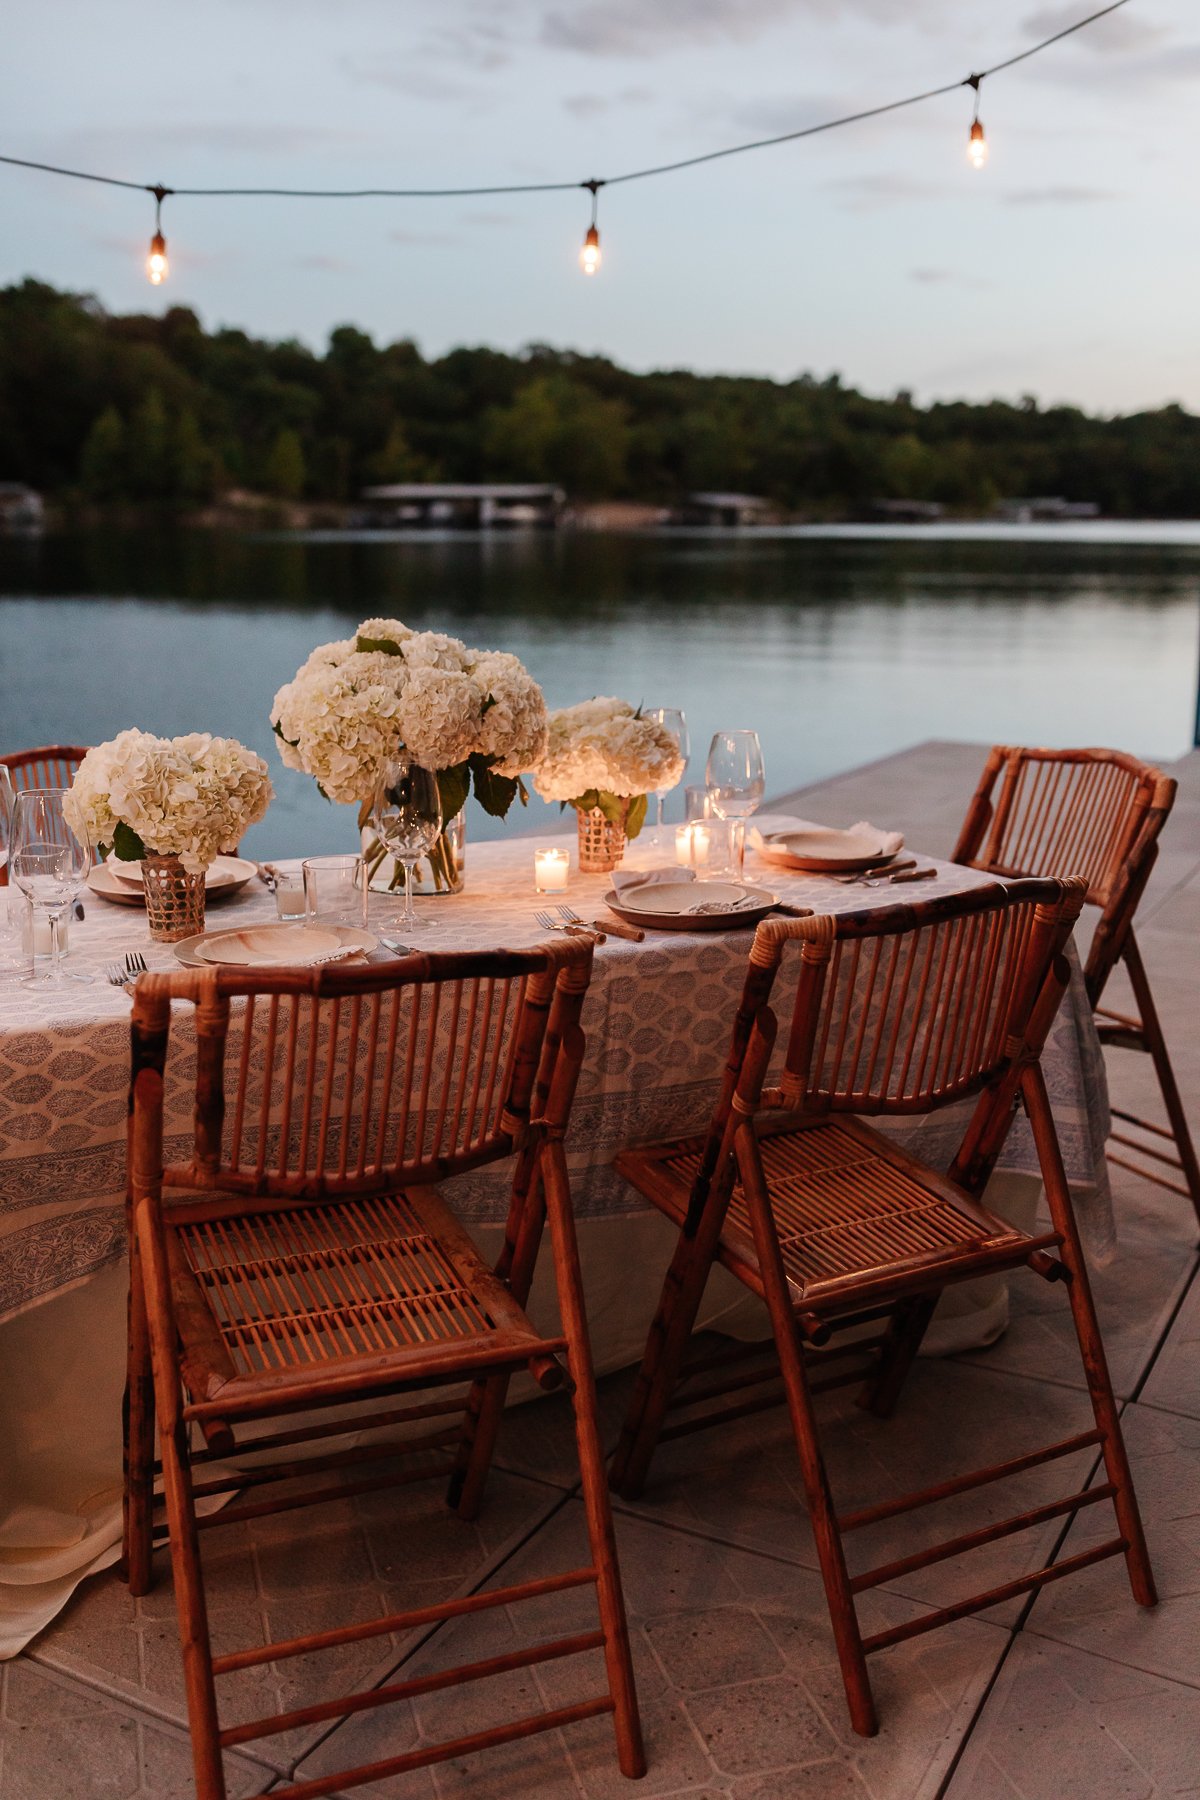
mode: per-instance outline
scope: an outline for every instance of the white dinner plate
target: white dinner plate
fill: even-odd
[[[116,904],[144,906],[144,893],[140,865],[136,862],[123,863],[113,858],[94,864],[88,876],[88,887],[97,895]],[[255,863],[234,856],[218,856],[206,874],[206,900],[222,899],[242,890],[256,875]]]
[[[757,922],[777,904],[777,895],[744,883],[713,881],[663,881],[606,893],[605,904],[619,917],[642,927],[691,931],[724,929],[730,926]]]
[[[178,960],[191,967],[215,966],[249,968],[305,967],[364,955],[378,947],[378,940],[364,929],[338,925],[313,927],[284,923],[268,923],[220,932],[199,934],[172,946]]]
[[[893,861],[899,851],[885,848],[884,833],[814,827],[764,835],[758,847],[760,855],[777,866],[806,872],[825,873],[855,872],[883,866]]]

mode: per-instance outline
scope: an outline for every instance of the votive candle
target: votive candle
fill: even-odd
[[[538,893],[565,893],[568,883],[569,855],[565,847],[535,849],[535,888]]]
[[[707,824],[700,822],[690,822],[676,827],[676,859],[680,865],[694,869],[706,867],[708,862],[711,842],[711,830]]]

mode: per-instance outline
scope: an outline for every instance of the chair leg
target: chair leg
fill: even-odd
[[[134,1233],[129,1234],[130,1284],[127,1313],[128,1325],[127,1378],[123,1401],[124,1482],[123,1487],[123,1543],[120,1570],[133,1596],[145,1595],[152,1585],[153,1469],[155,1422],[154,1388],[141,1268]]]
[[[714,1258],[728,1203],[711,1194],[694,1237],[681,1231],[664,1282],[609,1475],[610,1487],[623,1498],[631,1501],[641,1495],[649,1467],[689,1345]]]
[[[573,1404],[583,1497],[597,1589],[609,1687],[615,1705],[614,1720],[620,1769],[629,1778],[640,1778],[647,1770],[633,1671],[626,1614],[621,1585],[598,1420],[594,1378],[566,1166],[561,1143],[552,1140],[544,1148],[544,1178],[558,1293],[573,1385]]]
[[[1137,1004],[1147,1048],[1152,1058],[1183,1174],[1200,1224],[1200,1166],[1180,1096],[1159,1018],[1138,946],[1131,929],[1122,950]]]
[[[1096,1424],[1103,1435],[1103,1455],[1108,1478],[1114,1488],[1113,1507],[1126,1545],[1125,1557],[1132,1594],[1141,1606],[1156,1605],[1157,1594],[1108,1367],[1049,1102],[1040,1066],[1027,1069],[1022,1086],[1038,1153],[1053,1223],[1062,1238],[1061,1257],[1069,1273],[1068,1290],[1075,1328]]]
[[[189,1463],[186,1425],[180,1419],[172,1430],[162,1432],[161,1446],[172,1564],[195,1775],[197,1800],[226,1800],[210,1642]]]
[[[868,1381],[859,1401],[864,1408],[879,1418],[890,1418],[941,1295],[936,1293],[902,1300],[894,1309],[880,1353],[879,1366],[874,1376]]]
[[[779,1248],[752,1125],[744,1125],[735,1139],[740,1177],[747,1204],[783,1379],[790,1420],[796,1446],[853,1728],[859,1735],[874,1736],[879,1728],[840,1532],[818,1435],[793,1306]]]
[[[474,1520],[478,1515],[511,1378],[507,1373],[473,1382],[468,1396],[462,1434],[447,1494],[447,1504],[464,1520]],[[522,1210],[522,1227],[515,1247],[507,1239],[494,1273],[506,1282],[517,1304],[526,1306],[541,1243],[545,1217],[539,1161],[529,1172],[530,1194]]]

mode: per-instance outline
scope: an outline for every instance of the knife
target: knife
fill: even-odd
[[[633,942],[642,942],[645,938],[645,931],[620,920],[607,919],[603,921],[598,920],[592,921],[596,929],[616,935]]]

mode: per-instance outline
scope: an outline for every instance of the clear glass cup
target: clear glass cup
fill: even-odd
[[[304,920],[307,914],[307,904],[304,881],[303,863],[285,868],[277,863],[272,865],[274,872],[274,896],[278,918],[285,922],[298,922]]]
[[[685,812],[685,821],[689,823],[710,818],[712,814],[711,798],[707,787],[700,785],[689,785],[684,788]]]
[[[75,836],[63,812],[64,788],[25,790],[16,795],[13,807],[9,856],[10,878],[32,904],[34,959],[25,980],[62,988],[73,982],[90,982],[92,976],[62,968],[62,927],[86,880],[94,859],[90,843]],[[49,963],[40,971],[35,958],[42,924],[46,925]]]
[[[731,859],[738,878],[742,879],[744,868],[745,821],[758,808],[765,791],[765,773],[761,747],[757,733],[749,729],[715,734],[711,743],[706,766],[706,777],[712,811],[717,818],[729,820],[734,827]]]
[[[682,710],[670,708],[655,708],[647,715],[675,736],[684,765],[677,780],[660,789],[655,790],[657,812],[653,842],[656,848],[661,849],[663,844],[664,799],[682,780],[689,758],[689,737],[685,714]]]
[[[11,774],[6,765],[0,764],[0,973],[11,973],[23,968],[21,941],[21,915],[23,911],[21,896],[8,882],[7,874],[15,794]]]
[[[412,894],[414,865],[431,851],[442,831],[442,806],[436,773],[402,756],[389,761],[381,769],[372,806],[371,823],[378,837],[404,872],[404,911],[384,923],[386,928],[406,935],[427,925],[428,920],[415,914]]]
[[[305,902],[304,914],[310,924],[337,924],[362,928],[366,922],[366,890],[364,861],[361,855],[343,854],[305,859],[302,864],[302,877]]]

